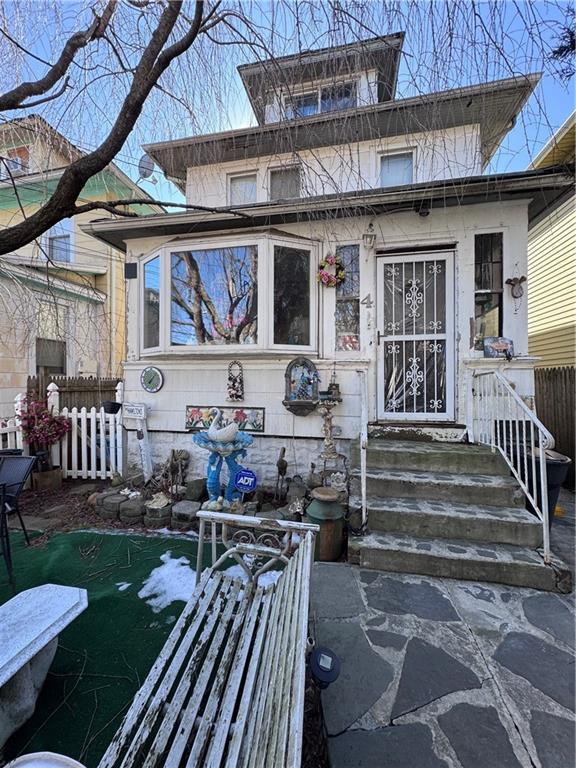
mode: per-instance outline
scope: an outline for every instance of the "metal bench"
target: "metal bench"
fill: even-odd
[[[235,766],[250,768],[297,768],[301,761],[308,620],[309,586],[317,526],[200,511],[200,536],[197,567],[197,586],[97,768],[179,768]],[[211,527],[212,566],[201,573],[206,524]],[[245,578],[233,578],[219,569],[231,560],[242,568]],[[280,563],[284,569],[275,583],[263,576]],[[219,556],[215,526],[221,526],[224,553]]]

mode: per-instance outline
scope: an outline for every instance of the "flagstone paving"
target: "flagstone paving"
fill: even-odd
[[[574,765],[574,598],[522,588],[363,570],[347,564],[317,564],[313,575],[312,606],[317,644],[329,646],[341,658],[341,678],[321,693],[332,768],[567,768]]]

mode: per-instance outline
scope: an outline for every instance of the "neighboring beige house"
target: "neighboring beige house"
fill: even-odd
[[[528,238],[528,326],[530,354],[539,357],[538,367],[576,366],[576,200],[573,184],[561,193],[550,197],[545,207],[530,219]],[[576,112],[574,112],[549,141],[531,164],[530,169],[545,169],[554,166],[568,166],[574,163],[576,142]]]
[[[0,257],[0,417],[12,414],[14,396],[26,388],[27,377],[41,372],[74,376],[123,376],[122,364],[125,357],[125,303],[124,254],[118,249],[99,243],[82,232],[80,224],[94,217],[92,212],[59,223],[35,242],[9,255]],[[0,227],[6,227],[33,213],[50,197],[65,167],[81,155],[80,151],[39,116],[30,116],[3,124],[0,128]],[[82,200],[133,198],[149,199],[147,195],[115,165],[110,165],[105,171],[89,181],[82,193]],[[145,212],[160,212],[159,207],[143,206]]]

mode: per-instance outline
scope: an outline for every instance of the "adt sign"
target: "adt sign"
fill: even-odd
[[[238,471],[236,474],[234,482],[235,488],[242,493],[249,493],[256,489],[257,483],[257,479],[255,473],[251,470],[245,468]]]

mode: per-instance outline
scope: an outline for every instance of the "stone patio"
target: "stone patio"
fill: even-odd
[[[335,650],[342,663],[340,679],[322,694],[332,768],[568,768],[574,765],[574,596],[564,596],[508,586],[370,571],[346,564],[316,564],[313,580],[312,608],[317,643]]]

